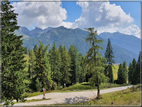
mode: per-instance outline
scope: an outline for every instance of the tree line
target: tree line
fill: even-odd
[[[39,41],[40,45],[39,46],[35,45],[33,49],[28,50],[29,61],[28,66],[28,79],[30,82],[29,86],[32,91],[39,91],[44,87],[47,89],[51,90],[55,89],[59,89],[76,83],[80,83],[86,81],[86,73],[85,68],[83,71],[83,60],[84,58],[81,53],[78,52],[78,50],[75,45],[71,45],[69,49],[69,52],[66,48],[66,46],[60,45],[58,50],[58,47],[57,49],[55,42],[52,48],[48,51],[49,45],[45,46],[44,45],[44,44]]]
[[[25,96],[24,92],[33,92],[40,91],[44,87],[49,90],[59,89],[68,86],[75,84],[79,82],[80,83],[85,81],[90,82],[90,84],[97,87],[97,98],[100,98],[100,84],[104,82],[109,82],[111,87],[111,83],[114,83],[113,74],[113,69],[112,71],[114,61],[114,57],[113,50],[111,46],[111,42],[109,38],[104,58],[100,52],[102,48],[100,45],[103,41],[98,39],[97,31],[92,28],[87,29],[89,33],[86,38],[86,42],[90,44],[90,48],[84,57],[78,50],[74,44],[70,46],[69,50],[65,49],[67,48],[61,44],[58,49],[55,44],[49,49],[50,44],[46,46],[41,42],[39,40],[39,46],[35,45],[33,49],[27,51],[27,55],[29,59],[25,59],[25,49],[22,45],[23,43],[22,36],[16,36],[14,31],[19,29],[19,26],[17,26],[17,15],[19,14],[14,13],[13,6],[8,2],[2,2],[1,9],[2,9],[1,18],[2,47],[1,45],[2,52],[1,59],[2,64],[2,68],[1,72],[2,78],[2,100],[5,101],[5,104],[13,104],[13,100],[16,99],[17,101],[24,100]],[[118,76],[116,83],[122,84],[127,82],[127,77],[130,84],[135,84],[140,83],[140,56],[138,61],[134,60],[130,64],[128,68],[125,63],[119,65]]]

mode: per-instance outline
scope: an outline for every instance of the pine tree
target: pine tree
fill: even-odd
[[[35,61],[36,61],[34,69],[35,74],[36,74],[34,78],[33,77],[33,81],[35,81],[36,84],[34,85],[38,84],[40,84],[36,82],[36,81],[40,80],[38,81],[42,84],[37,86],[41,86],[40,89],[43,87],[48,87],[46,86],[47,84],[47,80],[50,79],[50,68],[48,61],[47,55],[47,51],[49,46],[48,44],[46,47],[39,41],[40,45],[39,48],[38,46],[35,52],[35,57],[36,57]],[[38,89],[40,88],[38,87],[36,87],[36,91],[39,91]],[[48,76],[49,78],[47,78]]]
[[[124,83],[128,83],[127,82],[128,75],[127,64],[125,60],[123,63],[123,73],[124,79]]]
[[[118,79],[117,79],[119,84],[123,84],[123,75],[122,71],[123,73],[123,68],[122,64],[119,65],[118,74]]]
[[[75,83],[73,84],[77,83],[77,60],[78,54],[78,50],[75,45],[70,45],[69,52],[69,54],[71,58],[71,75],[73,75],[69,78],[71,78],[71,83]]]
[[[137,61],[136,63],[135,57],[132,62],[132,73],[131,84],[135,84],[136,80],[135,79],[136,65]]]
[[[77,60],[77,74],[76,72],[77,76],[76,74],[77,78],[77,82],[81,82],[79,83],[83,82],[83,77],[84,79],[83,75],[85,74],[83,74],[82,61],[83,57],[81,53],[78,53]]]
[[[89,42],[91,46],[91,47],[87,53],[86,58],[87,63],[86,61],[87,65],[88,63],[88,69],[92,74],[92,78],[91,76],[90,82],[91,82],[93,86],[94,83],[97,87],[97,98],[100,98],[100,84],[106,80],[106,76],[104,74],[104,69],[102,61],[103,63],[103,59],[100,53],[99,52],[100,49],[102,49],[102,47],[98,45],[102,43],[102,40],[98,40],[97,37],[97,31],[94,31],[94,28],[88,28],[87,30],[91,33],[87,36],[86,41],[87,42]]]
[[[65,87],[67,83],[68,85],[71,81],[70,80],[71,73],[70,75],[71,67],[70,69],[71,65],[70,67],[71,61],[71,59],[69,53],[68,55],[68,50],[67,52],[65,45],[64,48],[61,44],[59,47],[59,50],[61,54],[61,70],[60,68],[61,71],[60,72],[62,73],[62,77],[61,82],[64,88]]]
[[[105,71],[106,76],[108,76],[110,80],[109,79],[110,85],[111,87],[111,83],[113,82],[113,76],[112,65],[114,62],[114,58],[113,60],[114,56],[113,53],[113,49],[112,49],[110,40],[108,37],[108,42],[105,54],[105,59],[106,57],[108,66],[106,66]]]
[[[85,59],[85,57],[83,57],[82,56],[81,65],[82,70],[81,68],[82,72],[81,70],[80,82],[86,82],[87,80],[86,75],[87,77],[87,69],[86,64],[87,66]]]
[[[29,73],[30,77],[30,79],[34,79],[32,78],[34,77],[36,73],[35,74],[34,69],[36,62],[35,61],[36,59],[34,51],[31,49],[29,52],[29,69],[30,67],[29,71],[30,75]]]
[[[134,74],[135,82],[135,84],[139,84],[140,82],[140,56],[139,54],[138,60],[136,66],[136,70]]]
[[[127,69],[126,62],[124,62],[122,66],[122,64],[119,65],[118,74],[118,79],[117,79],[119,84],[123,84],[126,83],[127,77]]]
[[[50,48],[49,55],[50,53],[50,57],[51,71],[51,77],[54,83],[53,84],[54,86],[56,82],[58,86],[60,85],[62,76],[61,75],[60,68],[61,70],[61,55],[59,51],[56,47],[56,46],[55,42],[53,46],[51,50]],[[53,85],[54,89],[55,89],[55,88]]]
[[[14,33],[14,31],[19,29],[19,26],[17,26],[17,21],[16,19],[18,14],[14,13],[13,6],[9,4],[11,3],[9,2],[2,2],[1,5],[2,15],[1,20],[1,24],[2,30],[1,28],[2,40],[2,99],[6,101],[7,105],[10,100],[11,104],[13,104],[11,101],[14,99],[16,99],[18,103],[18,101],[23,98],[23,94],[25,90],[25,85],[24,81],[26,74],[25,76],[24,70],[25,66],[24,65],[25,61],[24,60],[24,49],[22,46],[22,39],[21,41],[22,36],[16,36]]]
[[[132,63],[129,64],[128,73],[128,82],[131,83],[133,76],[133,74]]]

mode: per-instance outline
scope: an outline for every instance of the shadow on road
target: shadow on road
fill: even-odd
[[[81,102],[79,103],[83,103],[90,100],[88,99],[90,98],[84,97],[77,97],[77,96],[73,98],[65,98],[65,103],[68,104],[73,104]]]

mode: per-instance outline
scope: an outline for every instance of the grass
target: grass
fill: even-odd
[[[64,91],[69,90],[73,91],[76,90],[74,91],[79,90],[85,90],[92,89],[94,88],[87,83],[85,84],[82,83],[82,84],[77,83],[77,84],[61,89]]]
[[[104,94],[100,95],[102,96],[102,99],[93,99],[88,102],[75,104],[76,105],[140,105],[140,86],[135,86],[134,91],[133,88],[130,88],[125,90],[109,93]]]
[[[50,98],[46,99],[38,99],[26,100],[23,102],[15,102],[15,104],[18,103],[22,103],[31,102],[42,101],[46,100],[50,100]]]
[[[113,72],[113,76],[114,80],[117,80],[117,74],[119,67],[119,65],[112,65],[115,67],[112,67]]]
[[[27,97],[31,97],[43,94],[43,92],[36,92],[32,93],[26,93]]]
[[[93,87],[89,85],[89,82],[84,82],[80,84],[78,83],[69,87],[63,88],[62,91],[68,91],[66,90],[75,91],[90,90],[96,90],[96,87]],[[126,84],[122,85],[118,84],[111,84],[111,87],[109,87],[110,85],[110,83],[103,83],[100,85],[100,89],[112,88],[115,87],[126,86]]]

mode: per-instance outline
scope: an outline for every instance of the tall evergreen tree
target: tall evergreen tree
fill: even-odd
[[[69,52],[69,54],[71,58],[71,75],[73,75],[69,78],[71,78],[71,83],[77,83],[77,60],[78,54],[78,50],[75,45],[70,45]]]
[[[86,64],[87,66],[85,59],[85,57],[82,57],[81,64],[82,71],[81,72],[80,82],[87,82],[87,69]]]
[[[135,84],[135,80],[136,82],[135,77],[136,67],[137,61],[136,63],[135,57],[132,62],[132,75],[131,73],[132,77],[131,80],[131,84]]]
[[[88,66],[88,70],[92,73],[92,77],[91,77],[90,81],[93,85],[94,84],[94,82],[97,87],[97,98],[100,98],[100,85],[104,80],[105,82],[106,76],[104,74],[104,67],[101,65],[103,65],[102,60],[103,60],[100,53],[99,52],[100,49],[102,49],[102,47],[98,45],[102,43],[102,40],[98,40],[97,37],[97,31],[94,31],[94,28],[88,28],[87,30],[91,33],[87,36],[86,41],[90,43],[91,47],[87,53],[86,58],[86,59]]]
[[[34,69],[36,62],[35,61],[36,59],[35,54],[33,50],[30,50],[29,53],[29,69],[30,67],[29,71],[30,79],[34,79],[33,78],[36,73],[35,74]]]
[[[1,16],[1,24],[2,30],[1,28],[2,40],[2,99],[8,102],[11,100],[15,99],[18,101],[22,98],[22,94],[23,94],[25,90],[25,86],[24,79],[25,79],[24,66],[25,61],[24,60],[24,49],[22,46],[22,39],[21,41],[22,36],[16,36],[14,33],[14,31],[19,29],[19,26],[17,26],[17,19],[16,19],[18,14],[14,13],[13,6],[9,4],[11,3],[7,1],[8,2],[1,2],[1,8],[2,12]]]
[[[33,80],[36,81],[38,81],[42,84],[37,86],[42,86],[39,88],[40,87],[36,87],[36,90],[39,91],[41,90],[37,90],[43,88],[41,87],[46,87],[46,83],[48,79],[46,78],[49,77],[50,79],[50,67],[48,62],[47,53],[47,52],[49,45],[46,46],[46,47],[39,41],[40,42],[40,46],[36,48],[38,49],[35,51],[36,60],[35,58],[35,62],[36,61],[34,69],[35,74],[36,74]],[[36,84],[40,84],[36,82],[35,86]]]
[[[134,58],[131,65],[129,65],[129,74],[128,72],[129,83],[133,84],[137,84],[140,83],[140,54],[137,62],[136,61]]]
[[[123,63],[123,73],[124,79],[124,83],[127,83],[128,78],[127,80],[128,76],[127,64],[125,60]]]
[[[61,75],[60,68],[61,70],[61,55],[59,51],[56,47],[56,46],[55,42],[53,46],[51,50],[50,48],[49,55],[50,53],[50,57],[51,71],[51,77],[54,83],[53,82],[53,86],[56,82],[58,86],[60,85],[62,76]]]
[[[124,62],[122,66],[122,64],[119,65],[118,74],[118,79],[117,79],[119,84],[123,84],[127,82],[126,81],[127,76],[125,75],[127,75],[127,71],[126,62]]]
[[[139,54],[138,60],[136,66],[136,70],[134,74],[135,82],[135,84],[139,84],[140,82],[140,67],[141,65],[142,67],[142,65],[139,64],[141,63],[140,60],[140,56]]]
[[[70,79],[71,73],[70,75],[71,67],[70,69],[71,65],[70,67],[71,61],[71,59],[69,53],[68,55],[68,50],[67,52],[65,45],[64,48],[61,44],[59,47],[59,50],[61,54],[61,69],[60,70],[62,71],[60,71],[62,74],[61,85],[62,83],[63,87],[67,85],[65,84],[69,84],[71,82]]]
[[[109,38],[108,37],[108,42],[105,54],[105,58],[107,59],[107,64],[108,64],[105,69],[105,73],[107,77],[108,76],[110,80],[109,79],[110,85],[111,87],[111,83],[113,82],[113,76],[112,65],[114,62],[114,61],[113,57],[114,59],[113,50],[111,46],[111,42]]]
[[[83,72],[82,63],[83,57],[81,53],[78,53],[77,60],[77,70],[76,77],[77,75],[76,79],[77,77],[77,82],[81,82],[79,83],[83,82],[83,77],[84,79],[83,75],[85,74],[82,74],[86,72]]]

